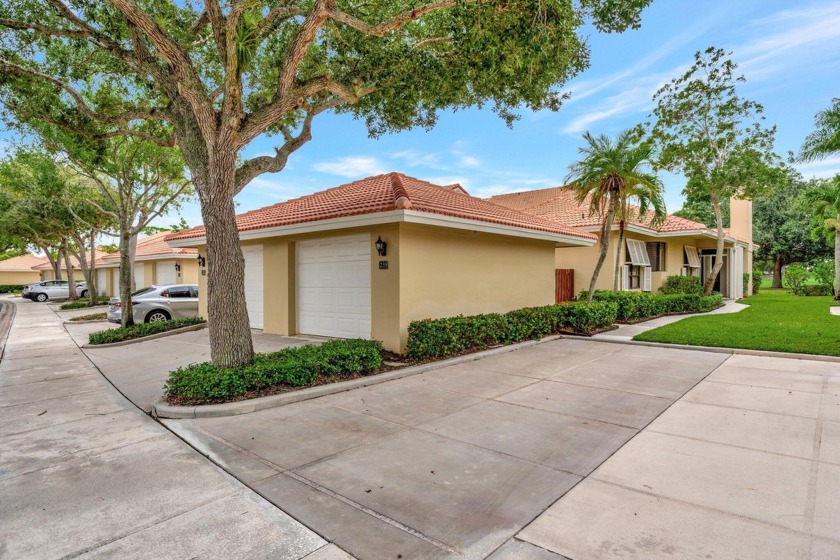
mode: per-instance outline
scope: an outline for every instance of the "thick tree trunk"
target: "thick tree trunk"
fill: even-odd
[[[206,239],[208,318],[212,362],[219,367],[236,367],[250,363],[253,358],[253,347],[244,289],[244,258],[240,246],[233,199],[234,187],[235,155],[232,151],[218,150],[211,158],[207,180],[209,184],[202,184],[201,180],[195,181],[200,194],[203,221],[206,229]]]
[[[840,301],[840,212],[838,212],[835,234],[835,251],[834,255],[835,267],[834,292],[835,296],[834,301]]]
[[[76,288],[74,276],[73,264],[70,257],[66,241],[64,241],[61,249],[67,270],[68,290],[68,296],[70,300],[74,300],[78,299],[78,294]]]
[[[723,228],[722,216],[720,204],[720,199],[718,195],[714,194],[711,196],[715,214],[717,229],[717,240],[715,264],[705,280],[704,289],[704,295],[711,295],[715,281],[719,274],[723,264],[723,259],[725,236]]]
[[[58,280],[60,275],[60,255],[58,263],[55,256],[53,257],[49,246],[43,245],[39,245],[39,248],[43,251],[47,258],[52,268],[54,279]]]
[[[771,287],[775,289],[782,289],[782,269],[783,263],[781,255],[775,257],[772,283]]]
[[[588,304],[592,302],[593,294],[601,268],[607,256],[613,223],[616,212],[616,205],[615,200],[611,200],[608,209],[600,236],[600,248],[599,257],[597,262],[590,282],[587,300]]]
[[[138,239],[138,233],[132,233],[129,238],[128,250],[130,271],[130,289],[131,293],[137,292],[138,288],[134,272],[134,267],[136,260],[136,250]]]
[[[95,265],[95,256],[92,251],[89,260],[85,248],[87,244],[82,235],[74,234],[74,241],[77,248],[75,251],[71,251],[78,261],[87,287],[87,293],[89,300],[89,306],[95,305],[97,296],[95,281],[95,277],[93,269]],[[90,237],[91,247],[94,241],[93,233]]]
[[[619,223],[619,229],[616,252],[616,256],[614,276],[614,284],[613,291],[615,292],[619,291],[619,280],[623,263],[623,258],[624,254],[623,247],[625,231],[625,222],[622,218]]]
[[[134,321],[132,301],[133,285],[133,264],[130,252],[131,235],[127,226],[121,227],[119,248],[120,254],[119,283],[119,289],[121,309],[121,327],[127,327],[133,325]]]

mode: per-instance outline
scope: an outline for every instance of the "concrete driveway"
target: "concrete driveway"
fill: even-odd
[[[564,339],[466,364],[283,407],[235,417],[173,421],[164,423],[271,502],[359,559],[406,558],[539,558],[509,547],[535,547],[520,540],[506,543],[685,393],[727,359],[728,355]]]
[[[109,381],[133,403],[147,412],[151,412],[151,406],[163,396],[163,387],[170,371],[181,366],[210,360],[209,334],[207,329],[203,329],[123,346],[104,348],[86,348],[82,350]],[[299,346],[318,341],[313,339],[280,336],[254,332],[253,341],[256,352],[269,352],[292,346]],[[80,346],[87,343],[88,333],[118,326],[112,323],[98,322],[75,325],[69,323],[65,324],[67,331]]]

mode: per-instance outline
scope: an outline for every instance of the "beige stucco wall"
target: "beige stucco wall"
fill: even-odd
[[[38,282],[41,280],[41,274],[37,271],[0,271],[0,285],[25,285]]]
[[[400,321],[401,347],[404,347],[409,322],[420,319],[494,312],[503,312],[530,306],[548,305],[554,303],[554,245],[549,242],[419,226],[403,223],[400,228]]]
[[[683,246],[688,245],[703,249],[714,248],[717,242],[712,238],[689,236],[657,237],[649,236],[634,232],[626,232],[625,239],[635,239],[645,242],[662,242],[666,243],[665,270],[651,273],[651,284],[652,292],[657,292],[668,276],[681,275],[684,261]],[[599,255],[599,247],[597,243],[593,247],[569,248],[557,248],[555,254],[555,268],[574,269],[575,294],[587,289]],[[613,290],[613,284],[618,233],[613,231],[607,256],[600,273],[595,288],[599,290]],[[726,243],[726,247],[731,247],[732,243]]]
[[[371,338],[382,341],[387,350],[404,351],[408,324],[413,320],[457,315],[507,311],[528,306],[552,304],[554,300],[554,245],[550,242],[525,240],[493,235],[406,224],[390,224],[295,236],[244,241],[243,245],[263,245],[264,332],[285,335],[297,334],[296,325],[295,248],[297,242],[305,239],[352,235],[366,233],[371,237]],[[207,317],[206,276],[199,275],[200,313]],[[379,258],[373,245],[379,236],[387,243],[387,255]],[[379,261],[388,261],[388,269],[379,269]],[[204,255],[204,247],[198,247],[200,254]]]

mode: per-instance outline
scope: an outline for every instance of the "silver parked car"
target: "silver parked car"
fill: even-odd
[[[177,285],[152,286],[138,291],[132,294],[132,303],[135,322],[153,322],[198,316],[198,285],[192,284],[175,284]],[[119,323],[121,319],[121,303],[119,297],[112,297],[109,301],[109,307],[107,317],[109,321]]]
[[[69,282],[65,280],[50,280],[31,284],[24,287],[22,297],[43,303],[49,299],[65,299],[69,297]],[[87,297],[88,293],[86,282],[75,282],[77,294],[81,297]]]

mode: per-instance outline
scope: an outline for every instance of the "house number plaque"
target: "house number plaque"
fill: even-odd
[[[389,262],[387,261],[379,261],[379,269],[382,270],[387,270],[389,267]]]

